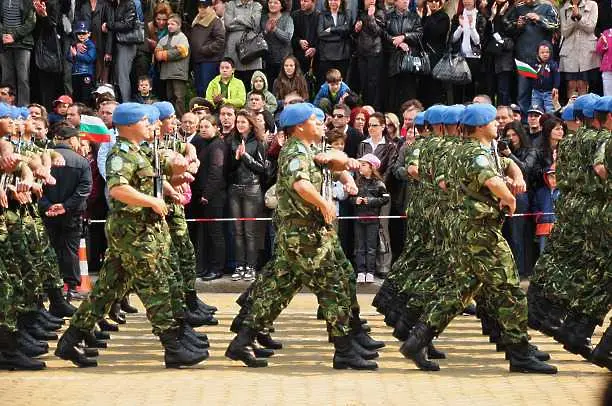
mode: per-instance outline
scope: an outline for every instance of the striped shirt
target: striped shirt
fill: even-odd
[[[22,21],[21,4],[20,0],[6,0],[2,2],[2,24],[7,28],[14,28],[19,26],[23,24]]]

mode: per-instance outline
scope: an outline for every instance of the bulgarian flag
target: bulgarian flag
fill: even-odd
[[[94,116],[84,115],[80,115],[81,121],[79,130],[80,132],[80,136],[90,141],[100,143],[106,142],[110,142],[110,132],[106,126],[100,118]]]
[[[527,78],[536,79],[537,77],[537,71],[530,65],[519,60],[515,59],[515,63],[517,67],[517,70],[519,75]]]

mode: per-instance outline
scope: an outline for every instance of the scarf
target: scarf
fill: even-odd
[[[204,16],[196,15],[192,24],[192,27],[197,26],[195,25],[199,24],[207,28],[214,20],[217,16],[213,8],[211,7],[207,7],[204,12]]]

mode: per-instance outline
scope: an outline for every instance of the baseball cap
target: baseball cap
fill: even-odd
[[[374,156],[376,155],[369,153],[357,159],[359,160],[357,161],[361,161],[370,163],[375,169],[379,169],[381,163],[378,157]]]
[[[90,31],[89,23],[86,21],[77,21],[74,26],[74,30],[73,31],[77,34],[82,33],[86,33]]]
[[[73,101],[71,97],[67,95],[63,95],[59,97],[53,102],[53,105],[60,103],[63,104],[73,104]]]
[[[512,111],[516,113],[522,113],[522,109],[521,108],[518,104],[513,103],[509,106]]]
[[[115,97],[115,93],[112,85],[110,84],[102,84],[92,93],[97,94],[110,94],[113,98]]]
[[[527,114],[532,113],[543,115],[544,113],[544,112],[540,106],[536,104],[533,105],[532,104],[527,112]]]

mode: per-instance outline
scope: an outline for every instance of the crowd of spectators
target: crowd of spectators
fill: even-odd
[[[464,0],[320,0],[316,1],[194,0],[187,2],[136,0],[0,0],[0,28],[2,32],[0,102],[29,107],[31,115],[45,118],[45,128],[62,122],[78,128],[81,115],[98,115],[112,132],[112,109],[122,100],[149,104],[162,99],[174,103],[178,119],[176,135],[196,146],[201,164],[186,211],[190,218],[257,217],[270,213],[263,194],[274,184],[277,157],[286,135],[275,126],[277,113],[288,103],[310,100],[326,112],[329,132],[351,158],[362,158],[371,167],[359,176],[378,186],[382,183],[390,198],[377,200],[376,214],[391,215],[403,214],[407,199],[404,180],[395,170],[403,163],[402,147],[413,142],[419,131],[418,113],[432,104],[492,103],[498,106],[499,153],[516,161],[529,181],[528,193],[517,197],[518,212],[553,212],[556,197],[554,175],[557,143],[572,127],[573,118],[563,121],[559,117],[566,102],[588,92],[612,95],[612,54],[607,47],[612,38],[612,14],[610,1],[570,0],[561,5],[543,0],[508,1]],[[210,280],[229,272],[234,279],[252,280],[257,269],[271,254],[273,228],[256,222],[190,224],[190,235],[196,247],[199,277]],[[505,230],[522,275],[528,274],[554,223],[554,215],[508,220]],[[110,143],[83,145],[81,153],[89,159],[93,177],[93,191],[89,199],[87,216],[93,220],[106,217],[104,186],[105,158]],[[455,84],[438,79],[431,73],[406,70],[405,58],[426,56],[431,69],[449,54],[465,57],[472,78],[469,83]],[[382,220],[377,234],[376,273],[384,276],[401,251],[405,232],[402,222]],[[372,246],[355,240],[355,224],[341,221],[339,228],[342,244],[351,259],[357,251],[365,274],[372,272]],[[89,266],[95,273],[104,250],[103,227],[91,225]],[[337,203],[340,216],[369,211],[361,207],[367,200],[346,199]],[[240,48],[254,47],[264,39],[268,50],[247,59]],[[517,59],[534,70],[531,78],[517,73]]]

